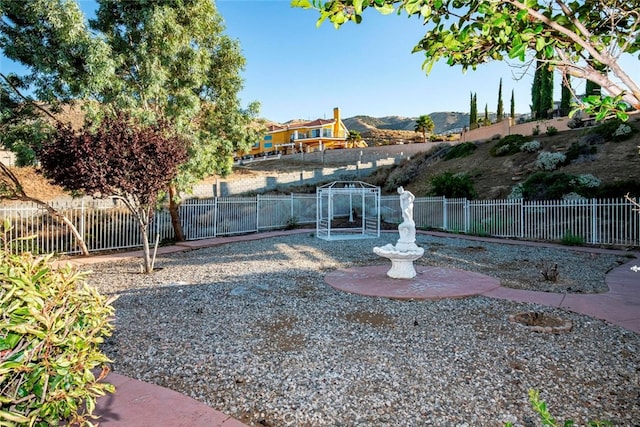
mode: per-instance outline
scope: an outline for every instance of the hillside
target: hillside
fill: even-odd
[[[445,172],[468,174],[480,199],[493,199],[506,198],[516,184],[521,183],[538,170],[535,163],[540,152],[567,152],[573,144],[580,144],[588,150],[598,152],[582,155],[567,165],[561,167],[555,172],[573,175],[591,174],[602,181],[601,187],[609,187],[617,190],[617,196],[623,196],[628,190],[634,194],[640,194],[640,156],[637,149],[640,144],[640,133],[636,133],[631,139],[621,142],[606,142],[600,139],[593,143],[585,142],[585,135],[592,129],[577,129],[559,133],[553,136],[539,135],[534,137],[541,145],[540,149],[535,153],[520,152],[510,155],[495,157],[490,154],[491,150],[499,141],[476,142],[476,149],[469,156],[447,160],[440,159],[432,162],[424,162],[426,156],[416,156],[410,161],[398,166],[380,168],[376,174],[364,180],[384,188],[393,186],[398,177],[408,179],[398,184],[413,192],[417,196],[428,196],[432,188],[431,183],[432,178]],[[279,170],[293,171],[296,162],[289,164],[284,158],[276,162],[260,162],[250,167],[251,173],[273,173]],[[629,122],[640,129],[640,118],[636,117]],[[292,188],[281,190],[299,192],[303,188]],[[387,193],[392,193],[396,188],[386,188]],[[308,168],[317,167],[317,164],[305,165]],[[375,148],[382,151],[384,146]]]
[[[393,130],[414,132],[417,117],[388,116],[379,118],[362,115],[347,118],[342,120],[349,130],[354,130],[362,133],[374,130]],[[469,114],[458,112],[435,112],[429,114],[435,125],[434,133],[438,134],[442,134],[454,129],[460,129],[469,125]]]

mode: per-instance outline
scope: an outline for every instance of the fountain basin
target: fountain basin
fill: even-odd
[[[402,279],[413,279],[417,274],[412,262],[424,255],[424,249],[416,246],[416,248],[411,250],[400,250],[390,243],[386,245],[381,247],[374,247],[373,251],[379,256],[389,259],[393,263],[391,268],[387,273],[388,277]]]

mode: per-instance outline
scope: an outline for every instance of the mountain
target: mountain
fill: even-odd
[[[376,129],[381,130],[387,130],[414,131],[417,117],[388,116],[379,118],[363,115],[360,115],[344,119],[342,119],[348,130],[354,130],[362,133]],[[469,114],[458,112],[436,112],[429,114],[435,125],[434,133],[438,134],[442,134],[448,131],[461,129],[469,125]]]

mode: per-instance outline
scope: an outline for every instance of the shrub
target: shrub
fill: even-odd
[[[50,256],[36,258],[29,254],[16,256],[1,252],[0,257],[0,308],[2,323],[0,341],[0,384],[2,391],[0,402],[0,424],[46,426],[65,422],[73,424],[88,424],[95,406],[95,398],[114,391],[113,385],[100,382],[109,371],[105,364],[110,361],[97,348],[112,331],[110,319],[114,312],[109,300],[84,283],[83,276],[69,266],[58,270],[51,267]],[[94,369],[102,369],[96,379]]]
[[[530,200],[561,199],[563,195],[574,191],[575,185],[571,182],[576,178],[573,175],[560,173],[552,173],[542,171],[532,174],[522,185],[522,194],[524,199]]]
[[[523,185],[524,184],[520,183],[512,187],[510,194],[507,197],[507,199],[520,199],[524,198],[523,189]]]
[[[541,147],[541,145],[539,141],[535,140],[527,142],[526,142],[520,146],[520,150],[524,152],[526,152],[533,153],[538,151]]]
[[[566,160],[566,155],[562,153],[556,152],[541,152],[538,156],[535,163],[536,167],[539,169],[547,171],[551,171],[556,170],[558,166],[563,164]]]
[[[454,145],[448,153],[444,156],[444,160],[449,160],[457,158],[465,157],[470,155],[478,148],[475,144],[471,142],[465,142],[465,143]]]
[[[519,134],[514,134],[512,135],[508,135],[501,139],[491,148],[490,153],[494,157],[518,153],[520,151],[520,147],[525,143],[532,139]]]
[[[591,174],[581,174],[575,180],[577,185],[588,188],[596,188],[600,186],[602,181],[598,178]]]
[[[432,189],[429,195],[436,196],[444,196],[450,198],[467,198],[471,199],[477,197],[477,193],[469,176],[465,174],[454,174],[451,172],[445,172],[445,173],[432,177],[431,180]]]
[[[567,126],[571,129],[575,129],[580,128],[584,126],[584,123],[580,117],[574,116],[574,117],[570,119],[567,123]]]
[[[549,126],[548,128],[547,126],[546,132],[547,136],[553,136],[559,133],[557,128],[553,126]]]
[[[563,236],[561,240],[561,244],[569,246],[579,246],[584,245],[584,238],[581,236],[572,233],[571,231],[567,230]]]
[[[588,145],[584,143],[578,142],[573,142],[565,154],[566,156],[566,162],[574,161],[579,159],[583,159],[587,160],[592,158],[593,155],[597,153],[598,149],[596,145]]]
[[[536,136],[539,135],[540,131],[539,127],[537,124],[532,130],[532,135]]]
[[[606,141],[617,141],[615,142],[623,141],[630,138],[630,137],[639,130],[635,126],[630,123],[622,121],[618,119],[614,119],[603,123],[595,127],[589,131],[589,134],[594,134],[601,135]]]

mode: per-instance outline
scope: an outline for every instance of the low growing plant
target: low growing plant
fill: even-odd
[[[472,199],[476,197],[477,193],[469,176],[465,174],[454,174],[451,172],[445,172],[431,178],[432,189],[429,195],[436,196],[444,196],[448,198],[467,198]]]
[[[465,143],[454,145],[448,153],[444,156],[444,160],[449,160],[457,158],[465,157],[471,155],[478,147],[472,142],[465,142]]]
[[[1,252],[0,259],[0,425],[7,426],[25,425],[42,427],[67,423],[71,425],[91,425],[96,398],[114,390],[113,385],[101,382],[108,372],[108,358],[99,351],[99,346],[113,330],[110,320],[114,312],[111,301],[86,284],[83,275],[70,266],[55,270],[51,263],[51,255],[37,258],[28,253],[17,256]]]
[[[563,236],[561,240],[561,244],[569,246],[580,246],[584,245],[585,242],[583,237],[579,235],[573,234],[571,231],[567,230]]]
[[[566,155],[562,153],[556,152],[550,152],[542,151],[538,156],[535,163],[536,167],[539,169],[547,171],[552,171],[556,169],[566,161]]]
[[[549,126],[548,128],[547,126],[546,132],[547,136],[553,136],[559,133],[557,128],[553,126]]]
[[[539,391],[530,388],[529,393],[529,401],[533,409],[539,416],[542,426],[555,427],[572,427],[576,423],[572,420],[567,420],[562,423],[555,420],[548,409],[546,402],[540,399]],[[612,426],[612,424],[608,421],[597,420],[587,422],[587,427],[599,427]],[[513,427],[512,423],[508,422],[503,425],[506,427]]]
[[[490,150],[490,154],[495,157],[509,155],[518,153],[520,151],[520,147],[525,143],[530,141],[531,139],[522,135],[518,134],[513,134],[504,137],[497,142]]]

